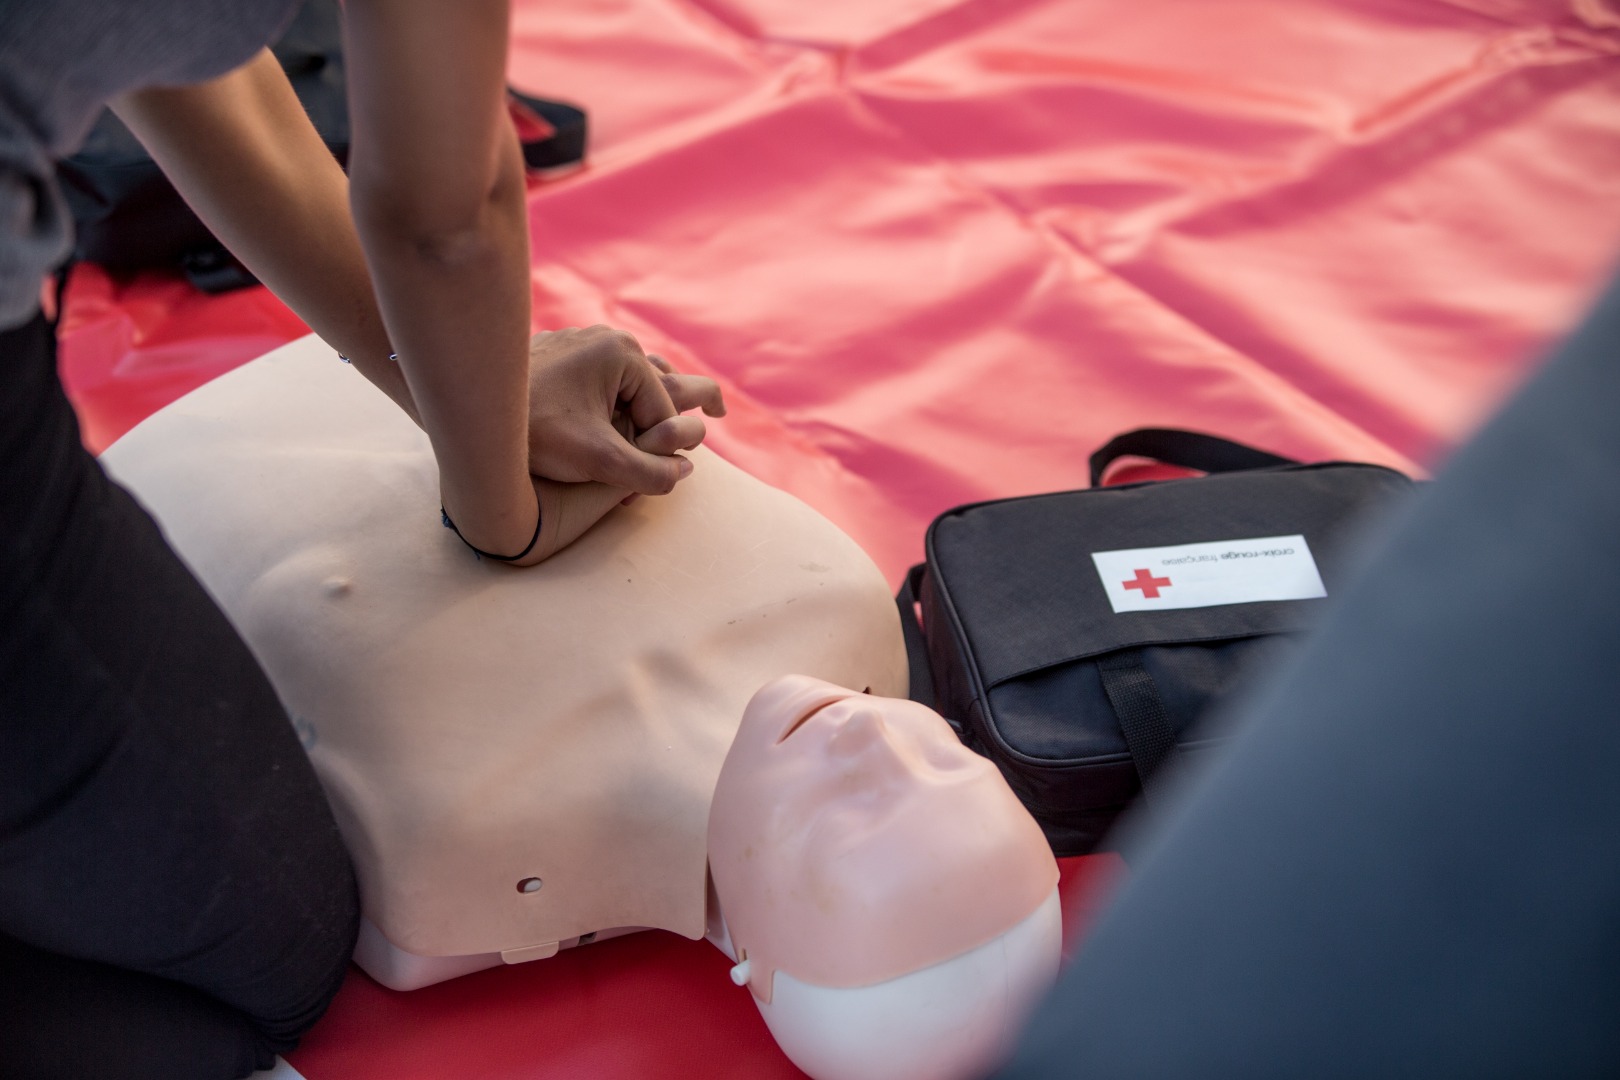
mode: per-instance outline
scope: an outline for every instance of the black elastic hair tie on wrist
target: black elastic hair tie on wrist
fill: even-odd
[[[523,550],[513,556],[504,556],[485,551],[478,548],[465,539],[445,509],[441,505],[441,519],[443,526],[455,533],[459,540],[478,556],[498,561],[513,562],[523,558],[531,552],[539,537],[542,523],[542,516],[537,497],[537,518],[534,533]]]

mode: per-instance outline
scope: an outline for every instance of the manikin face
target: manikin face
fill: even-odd
[[[751,701],[718,782],[709,825],[710,861],[717,895],[737,957],[749,960],[749,983],[760,1000],[770,1001],[775,970],[820,987],[849,987],[873,985],[958,956],[1010,930],[1045,902],[1057,880],[1056,864],[1039,829],[990,762],[965,748],[937,713],[913,702],[874,697],[803,676],[787,676],[767,684]]]

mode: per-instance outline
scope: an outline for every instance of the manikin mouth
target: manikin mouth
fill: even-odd
[[[780,745],[796,732],[812,717],[829,707],[845,699],[840,697],[817,704],[793,721],[781,734],[777,740],[777,745]]]

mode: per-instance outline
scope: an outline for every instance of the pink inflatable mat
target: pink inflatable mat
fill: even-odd
[[[1620,253],[1620,7],[1606,0],[885,0],[519,0],[511,79],[524,90],[585,105],[595,131],[588,167],[532,186],[536,326],[615,323],[680,366],[724,383],[732,415],[711,427],[710,445],[741,466],[809,501],[863,543],[893,581],[918,557],[927,521],[955,503],[1082,485],[1084,456],[1117,431],[1147,425],[1206,429],[1302,459],[1353,458],[1423,472],[1444,458],[1576,319]],[[709,945],[647,933],[402,996],[355,975],[291,1064],[311,1080],[796,1076]],[[85,266],[72,276],[63,325],[63,371],[96,449],[186,390],[304,331],[298,321],[261,289],[208,300],[165,278],[114,279]],[[1065,865],[1071,936],[1112,863],[1090,858]]]

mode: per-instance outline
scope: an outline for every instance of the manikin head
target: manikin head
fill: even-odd
[[[931,1080],[969,1076],[991,1065],[1056,972],[1060,948],[1056,864],[1041,831],[990,762],[965,748],[937,713],[913,702],[876,697],[795,674],[774,680],[753,696],[719,778],[709,819],[709,858],[723,929],[718,944],[739,962],[732,977],[748,985],[777,1040],[796,1063],[817,1080]]]

